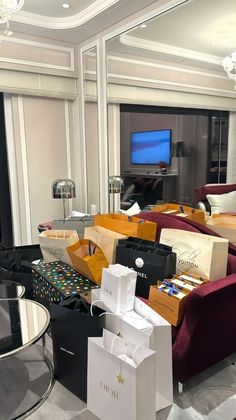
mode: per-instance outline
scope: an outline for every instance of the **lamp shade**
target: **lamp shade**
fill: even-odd
[[[74,182],[70,179],[58,179],[52,182],[52,197],[56,199],[65,199],[74,198],[76,195]]]
[[[124,183],[123,179],[119,176],[110,176],[109,179],[109,192],[114,194],[115,193],[120,193],[124,191]]]
[[[184,142],[182,141],[177,141],[177,142],[172,144],[172,157],[186,157],[188,155],[186,146]]]

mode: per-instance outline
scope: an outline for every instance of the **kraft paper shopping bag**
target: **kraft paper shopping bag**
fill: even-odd
[[[172,250],[177,253],[177,273],[187,272],[193,275],[198,275],[204,279],[212,281],[216,280],[225,276],[227,268],[228,248],[228,239],[221,238],[214,236],[176,229],[162,229],[160,238],[160,242],[167,245],[172,246]]]
[[[88,239],[91,240],[99,246],[102,250],[109,264],[114,264],[115,262],[116,252],[116,248],[119,239],[125,239],[128,237],[126,236],[121,234],[105,228],[100,226],[92,226],[84,229],[84,239]]]
[[[67,247],[76,243],[79,239],[77,232],[74,230],[48,230],[41,232],[38,236],[38,238],[43,257],[44,261],[48,263],[59,260],[71,266],[71,260],[66,249]]]

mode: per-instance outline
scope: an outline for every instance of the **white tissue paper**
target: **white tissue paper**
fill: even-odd
[[[138,203],[136,201],[128,210],[124,210],[120,209],[118,210],[123,214],[124,214],[128,216],[132,216],[141,212],[141,210]]]

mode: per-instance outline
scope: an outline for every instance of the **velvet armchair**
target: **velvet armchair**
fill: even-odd
[[[202,286],[196,289],[189,294],[185,301],[183,322],[177,327],[172,327],[172,331],[173,345],[172,349],[173,357],[173,367],[174,377],[178,380],[179,392],[182,393],[184,383],[198,373],[229,356],[236,351],[236,338],[234,333],[236,329],[235,303],[236,301],[236,247],[230,244],[228,256],[227,275],[226,277]],[[199,223],[180,219],[176,216],[152,212],[142,212],[137,216],[143,219],[153,221],[157,223],[157,241],[162,228],[172,228],[181,229],[208,234],[217,235],[209,229]]]

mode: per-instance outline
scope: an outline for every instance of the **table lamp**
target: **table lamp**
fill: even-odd
[[[56,179],[52,184],[52,197],[56,199],[63,199],[63,203],[64,219],[66,219],[65,199],[68,199],[76,197],[75,186],[74,182],[70,179]]]
[[[124,183],[123,179],[119,176],[115,175],[117,176],[109,176],[109,193],[112,194],[113,198],[112,203],[113,201],[113,213],[115,210],[115,195],[116,193],[120,193],[124,191]]]

